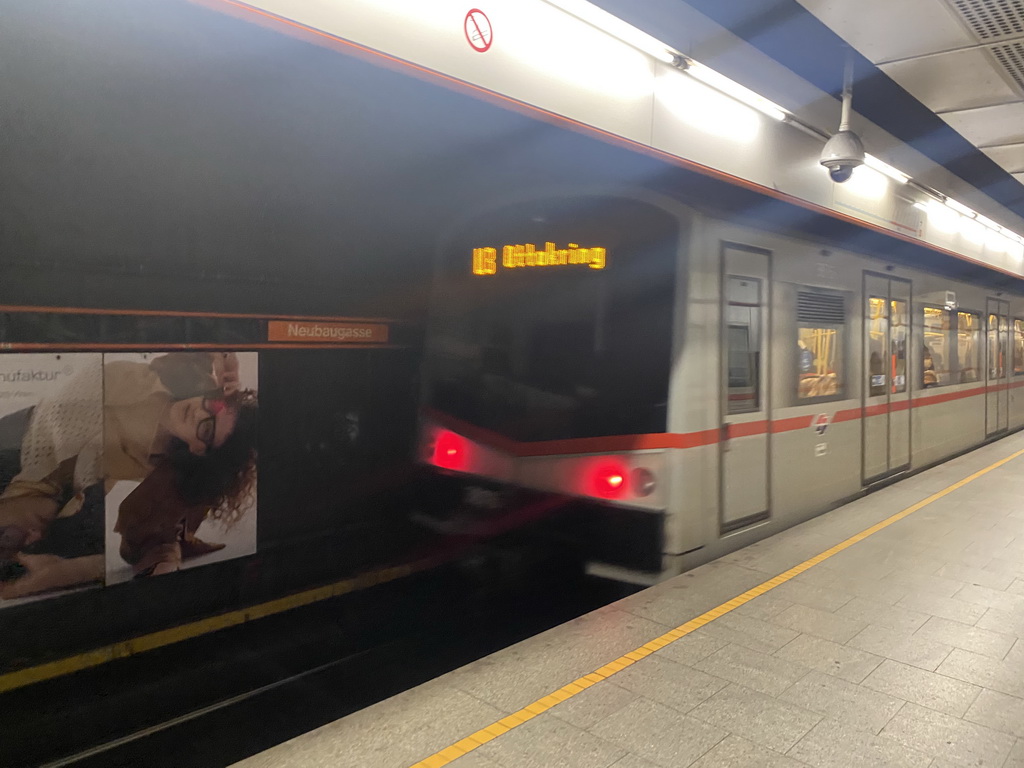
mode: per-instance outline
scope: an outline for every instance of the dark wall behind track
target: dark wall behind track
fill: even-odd
[[[0,259],[16,272],[19,298],[36,303],[101,305],[103,301],[179,309],[295,311],[295,301],[308,302],[312,311],[345,314],[423,314],[431,259],[444,228],[485,200],[566,185],[642,183],[663,169],[654,161],[438,86],[178,0],[0,0]],[[170,292],[159,288],[169,276],[196,278]],[[212,275],[233,281],[214,288],[202,283]],[[12,282],[5,280],[0,300],[7,301]]]
[[[413,350],[383,350],[271,351],[260,353],[261,400],[273,406],[261,409],[260,435],[259,534],[260,548],[332,533],[359,537],[365,530],[390,528],[388,518],[400,518],[406,511],[396,494],[409,480],[409,460],[413,454],[416,419],[416,374],[419,361]]]

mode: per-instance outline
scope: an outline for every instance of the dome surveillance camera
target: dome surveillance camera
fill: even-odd
[[[822,151],[820,163],[828,169],[830,176],[834,182],[841,183],[848,181],[851,177],[855,168],[864,163],[865,155],[863,144],[856,134],[848,130],[841,130],[829,139]]]

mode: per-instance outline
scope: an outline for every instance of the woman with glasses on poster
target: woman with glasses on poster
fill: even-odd
[[[195,539],[199,509],[230,524],[244,510],[255,479],[256,398],[252,392],[240,393],[236,354],[179,352],[156,357],[149,362],[115,361],[87,366],[34,408],[22,441],[21,470],[0,495],[0,598],[8,599],[102,579],[105,568],[103,549],[103,496],[121,479],[141,482],[125,501],[116,525],[123,538],[121,553],[140,575],[176,569],[182,558],[220,549]],[[52,533],[77,519],[95,520],[81,536],[92,540],[94,552],[76,552],[74,557],[38,553]]]

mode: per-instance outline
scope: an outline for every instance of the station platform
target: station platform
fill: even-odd
[[[822,516],[525,641],[243,761],[244,768],[440,768],[580,768],[872,766],[1024,768],[1024,433],[1018,433],[866,496]]]

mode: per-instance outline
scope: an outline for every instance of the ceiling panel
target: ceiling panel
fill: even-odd
[[[941,115],[955,130],[978,147],[1007,144],[1024,141],[1024,102],[1009,104]]]
[[[852,46],[874,63],[885,62],[973,45],[976,41],[945,5],[931,0],[798,0],[804,7],[841,35]]]
[[[984,51],[976,48],[881,65],[881,69],[932,111],[938,113],[1002,103],[1020,98],[1016,92],[993,66],[992,61]]]
[[[1004,146],[986,148],[982,150],[995,162],[1011,173],[1024,173],[1024,143]]]
[[[979,40],[987,41],[1024,35],[1024,2],[1020,0],[947,0],[963,19],[965,24],[976,36]]]

